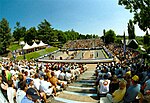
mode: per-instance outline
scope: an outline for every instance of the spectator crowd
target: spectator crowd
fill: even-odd
[[[15,61],[5,60],[0,62],[0,103],[46,103],[51,102],[47,99],[51,96],[55,96],[59,95],[59,91],[66,89],[67,85],[77,79],[79,75],[83,73],[88,67],[84,64],[52,63],[44,63],[40,62],[23,60],[21,61]],[[141,57],[139,52],[129,48],[126,49],[126,52],[124,56],[124,52],[123,47],[116,46],[113,44],[108,44],[110,45],[105,45],[106,49],[114,56],[112,57],[118,58],[118,60],[114,62],[110,63],[98,63],[95,71],[96,79],[95,85],[97,86],[97,91],[99,96],[107,96],[110,101],[114,103],[150,103],[150,66],[146,64],[144,59]],[[94,46],[103,46],[103,42],[97,39],[95,40],[81,40],[71,41],[65,45],[68,48],[90,48]]]
[[[47,99],[51,96],[56,96],[60,93],[58,92],[61,91],[64,89],[66,89],[67,85],[77,79],[77,77],[87,69],[87,66],[85,65],[72,64],[54,63],[46,63],[31,61],[14,61],[14,62],[5,60],[7,61],[1,61],[0,64],[0,103],[47,103],[51,102]]]
[[[139,52],[129,48],[126,49],[126,52],[124,56],[124,51],[122,47],[116,46],[114,44],[110,44],[105,47],[112,52],[116,58],[119,58],[119,62],[118,60],[114,62],[110,63],[101,63],[97,65],[95,72],[97,79],[95,83],[95,84],[97,87],[97,91],[99,96],[107,96],[107,97],[110,102],[117,103],[150,103],[150,66],[148,66],[148,65],[142,57]]]

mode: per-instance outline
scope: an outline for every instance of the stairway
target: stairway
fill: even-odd
[[[86,71],[82,74],[80,76],[77,80],[70,84],[69,85],[66,90],[62,91],[59,96],[55,97],[54,98],[51,102],[52,103],[97,103],[99,102],[99,98],[97,97],[96,90],[94,85],[95,79],[94,73],[96,65],[97,64],[89,64],[88,66],[88,70]]]

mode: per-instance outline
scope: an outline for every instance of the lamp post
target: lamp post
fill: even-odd
[[[25,42],[23,41],[21,41],[20,44],[22,48],[22,54],[24,58],[25,61],[26,57],[25,59],[25,53],[23,47],[25,44]]]

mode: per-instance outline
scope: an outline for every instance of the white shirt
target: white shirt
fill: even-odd
[[[15,89],[12,88],[14,87],[8,87],[7,90],[7,96],[10,103],[14,103],[15,91],[16,93]]]
[[[49,87],[52,86],[51,83],[43,80],[41,80],[41,88],[40,89],[47,94],[52,94],[53,90],[53,89]]]
[[[71,80],[71,78],[72,74],[67,72],[66,72],[65,76],[65,80]]]
[[[6,99],[3,95],[0,89],[0,103],[8,103]]]
[[[62,71],[59,70],[55,71],[55,74],[58,79],[59,77],[59,76],[61,72]]]
[[[66,73],[61,72],[59,75],[59,79],[62,80],[64,80],[65,74]]]
[[[110,80],[106,79],[105,80],[101,80],[99,81],[100,87],[100,94],[105,94],[109,92],[109,88]]]
[[[33,78],[34,84],[34,85],[38,91],[40,87],[40,79],[38,78],[34,79]]]
[[[26,94],[27,93],[22,90],[18,89],[16,95],[16,101],[17,103],[21,103],[21,101],[24,97]]]

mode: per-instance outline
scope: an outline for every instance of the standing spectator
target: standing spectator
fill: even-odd
[[[132,85],[130,86],[129,87],[126,92],[124,99],[124,103],[128,103],[132,102],[133,103],[137,103],[136,98],[138,95],[139,93],[140,95],[140,90],[141,86],[142,85],[138,84],[139,78],[137,75],[134,75],[132,78]]]

